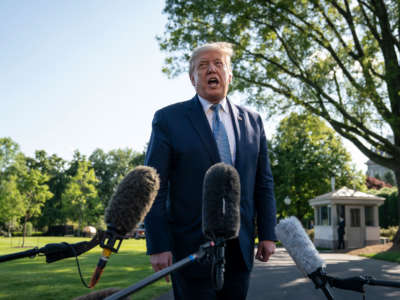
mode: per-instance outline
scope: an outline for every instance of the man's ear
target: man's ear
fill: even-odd
[[[190,75],[189,75],[191,82],[194,87],[196,86],[195,79],[193,74],[192,74]]]
[[[233,75],[232,72],[229,72],[228,79],[229,84],[231,84],[233,79]]]

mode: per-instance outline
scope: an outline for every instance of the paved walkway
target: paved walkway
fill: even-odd
[[[263,263],[256,261],[251,276],[250,286],[247,300],[321,300],[326,298],[320,290],[316,290],[312,282],[301,274],[284,248],[278,248],[276,252],[268,263]],[[321,256],[327,264],[328,275],[343,278],[365,274],[373,276],[376,280],[384,280],[400,282],[400,264],[382,261],[344,254],[324,253]],[[377,286],[365,286],[367,300],[400,299],[400,288],[392,288]],[[335,299],[353,300],[362,299],[362,294],[355,292],[336,289],[331,289]],[[172,290],[171,291],[154,300],[173,300]]]

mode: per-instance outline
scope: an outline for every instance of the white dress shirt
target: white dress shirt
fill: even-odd
[[[220,106],[219,112],[219,116],[225,127],[227,134],[229,142],[230,149],[233,165],[235,162],[236,148],[236,144],[234,130],[232,120],[229,111],[228,104],[226,98],[225,98],[219,102]],[[199,96],[198,97],[199,99],[204,111],[208,121],[211,129],[213,129],[213,117],[214,111],[210,107],[214,104]]]

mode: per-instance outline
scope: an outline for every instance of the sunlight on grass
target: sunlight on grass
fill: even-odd
[[[11,261],[0,263],[0,299],[14,300],[21,299],[60,300],[72,298],[92,292],[83,286],[79,278],[75,258],[70,258],[47,264],[44,256],[37,256],[33,258],[22,258]],[[127,240],[122,243],[119,254],[113,254],[99,282],[94,290],[99,290],[111,287],[125,288],[134,284],[154,273],[145,254],[145,240]],[[25,239],[25,244],[30,246],[26,248],[16,248],[22,244],[22,238],[0,238],[0,255],[23,252],[36,247],[40,248],[49,243],[56,243],[67,242],[72,244],[89,239],[70,237],[33,237]],[[89,282],[102,250],[99,246],[78,257],[82,274],[86,282]],[[135,294],[134,299],[139,300],[152,299],[168,291],[172,287],[162,279]]]
[[[363,254],[360,256],[381,260],[393,262],[400,263],[400,251],[386,251],[386,252],[367,254]]]

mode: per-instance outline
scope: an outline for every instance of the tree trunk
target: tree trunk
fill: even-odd
[[[81,236],[82,235],[82,231],[83,215],[82,210],[80,210],[79,215],[79,219],[78,224],[79,222],[78,229],[78,236]]]
[[[25,240],[26,233],[26,229],[27,219],[28,219],[26,215],[24,218],[23,233],[22,244],[21,248],[22,247],[23,249]]]
[[[11,217],[8,223],[8,237],[11,237],[11,229],[12,223],[13,221]]]
[[[398,199],[397,206],[397,216],[398,218],[399,228],[393,240],[393,248],[400,250],[400,169],[398,169],[394,170],[397,186],[397,194]]]

